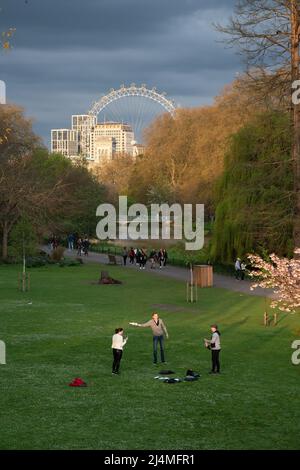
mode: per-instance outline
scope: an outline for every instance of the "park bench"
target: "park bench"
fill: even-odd
[[[123,263],[119,262],[116,256],[111,254],[108,254],[108,260],[109,260],[108,264],[112,265],[116,265],[121,264]]]

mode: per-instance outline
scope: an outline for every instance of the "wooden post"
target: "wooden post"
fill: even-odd
[[[193,296],[193,267],[191,262],[190,265],[190,278],[191,294],[191,302],[193,302],[194,301]]]
[[[276,326],[277,324],[277,313],[274,313],[273,320],[273,325]]]
[[[268,314],[266,311],[264,314],[264,326],[268,326],[269,319]]]
[[[30,274],[29,274],[22,272],[23,273],[18,273],[18,288],[21,292],[25,292],[30,290]]]
[[[197,302],[198,299],[197,284],[194,280],[194,276],[192,263],[190,263],[190,280],[187,282],[186,287],[186,298],[187,302],[192,302],[190,303]]]

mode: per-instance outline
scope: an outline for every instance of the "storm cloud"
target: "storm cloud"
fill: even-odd
[[[233,50],[225,48],[220,36],[211,25],[215,21],[223,21],[232,14],[235,1],[230,0],[0,0],[0,31],[15,26],[16,32],[13,42],[14,48],[8,53],[2,52],[0,56],[0,79],[6,80],[8,100],[24,106],[26,113],[35,119],[35,129],[48,145],[50,129],[54,127],[69,127],[71,114],[86,112],[94,101],[111,88],[117,88],[123,83],[145,83],[151,87],[155,86],[182,106],[196,106],[209,103],[225,84],[233,80],[242,67],[240,59]]]

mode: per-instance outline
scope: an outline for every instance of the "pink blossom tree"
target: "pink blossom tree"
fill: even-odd
[[[263,260],[260,256],[251,254],[247,257],[249,258],[253,270],[248,274],[257,281],[251,286],[251,290],[260,287],[265,289],[270,288],[274,289],[274,293],[276,294],[276,298],[272,300],[270,307],[275,308],[277,307],[282,311],[293,313],[300,307],[300,260],[295,258],[291,259],[283,258],[279,258],[276,254],[271,254],[268,261]],[[299,248],[294,251],[296,256],[300,254],[300,250]]]

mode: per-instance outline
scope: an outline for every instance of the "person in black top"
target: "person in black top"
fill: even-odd
[[[82,244],[82,248],[85,256],[88,256],[89,249],[90,243],[88,237],[86,236],[83,241]]]
[[[211,350],[212,356],[212,367],[211,374],[220,373],[220,362],[219,357],[221,349],[221,345],[220,338],[221,335],[216,324],[212,324],[214,325],[211,325],[211,331],[212,333],[211,340],[204,339],[206,347]]]
[[[124,266],[126,266],[127,258],[128,254],[127,249],[126,247],[123,247],[123,251],[122,254],[123,258],[123,262]]]

